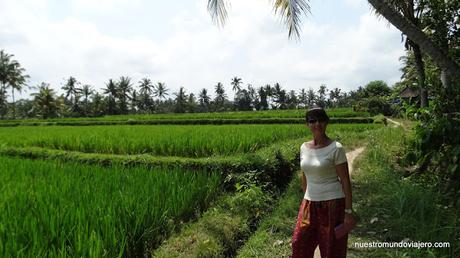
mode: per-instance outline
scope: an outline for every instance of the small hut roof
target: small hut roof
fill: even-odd
[[[414,88],[406,87],[402,92],[401,90],[400,97],[405,98],[411,98],[419,96],[419,90]]]

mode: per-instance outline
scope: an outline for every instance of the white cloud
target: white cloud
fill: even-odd
[[[367,4],[367,1],[359,0],[345,0],[345,4],[347,4],[349,6],[354,7],[356,8]]]
[[[133,8],[138,6],[143,2],[140,0],[72,0],[71,3],[74,8],[80,11],[94,11],[105,12],[115,10],[122,10],[126,8]]]
[[[358,24],[346,27],[336,24],[318,24],[307,18],[303,21],[301,42],[288,40],[286,30],[273,12],[269,2],[264,0],[253,1],[233,0],[229,12],[229,19],[225,28],[219,29],[212,23],[203,0],[196,0],[194,9],[181,11],[171,18],[173,26],[165,39],[153,40],[148,33],[137,37],[112,36],[100,29],[96,24],[78,17],[68,17],[55,22],[46,17],[46,0],[16,2],[12,0],[0,3],[0,7],[6,6],[7,19],[0,23],[0,39],[10,38],[6,51],[14,54],[27,70],[34,84],[44,81],[49,82],[58,89],[65,78],[72,75],[82,82],[101,88],[108,79],[124,75],[132,77],[134,84],[146,75],[154,81],[162,81],[175,91],[182,85],[190,92],[197,94],[200,89],[205,87],[211,92],[218,81],[223,82],[230,96],[230,79],[234,76],[242,77],[244,83],[250,83],[257,87],[269,83],[280,82],[286,89],[297,89],[311,87],[318,88],[323,82],[331,88],[340,87],[347,91],[375,79],[382,79],[392,83],[399,78],[398,57],[403,54],[398,32],[386,26],[386,22],[377,20],[372,14],[362,14]],[[94,1],[78,0],[73,2],[79,8],[99,10],[108,5],[120,12],[129,2],[124,0],[111,1],[105,0]],[[34,8],[24,8],[33,2]],[[133,5],[143,5],[140,0]],[[34,12],[35,6],[40,12]]]

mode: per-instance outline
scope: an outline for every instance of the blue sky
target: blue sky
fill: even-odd
[[[174,92],[181,86],[185,87],[188,93],[196,93],[203,88],[212,89],[217,82],[223,82],[229,96],[233,96],[229,80],[235,76],[241,77],[245,86],[249,83],[256,87],[279,82],[284,88],[297,90],[310,88],[318,89],[321,84],[326,84],[328,88],[338,87],[347,92],[364,85],[371,80],[384,80],[391,86],[401,75],[399,57],[405,53],[399,31],[374,15],[366,1],[358,0],[311,0],[311,15],[303,18],[301,40],[288,40],[286,31],[278,16],[274,15],[270,0],[232,0],[229,9],[229,18],[225,27],[220,29],[213,24],[206,10],[207,0],[168,1],[122,0],[1,0],[0,5],[0,48],[11,54],[21,63],[31,77],[30,83],[33,87],[43,81],[48,83],[59,92],[66,77],[73,76],[83,84],[90,84],[96,89],[102,88],[109,79],[130,76],[135,84],[144,77],[163,82]]]

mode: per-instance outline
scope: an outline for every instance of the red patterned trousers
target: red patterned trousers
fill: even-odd
[[[315,249],[319,245],[321,256],[323,258],[345,258],[346,256],[348,235],[338,239],[335,238],[334,227],[344,222],[345,198],[331,200],[323,201],[311,201],[304,199],[301,204],[298,215],[297,221],[292,240],[292,258],[313,258]]]

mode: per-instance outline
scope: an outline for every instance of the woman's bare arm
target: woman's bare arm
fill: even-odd
[[[302,187],[304,194],[305,194],[307,186],[307,180],[303,171],[301,171],[301,177]]]
[[[342,185],[342,189],[344,193],[345,197],[345,209],[352,209],[352,193],[350,179],[348,165],[348,163],[346,162],[335,166],[337,175],[340,179],[340,181]]]

